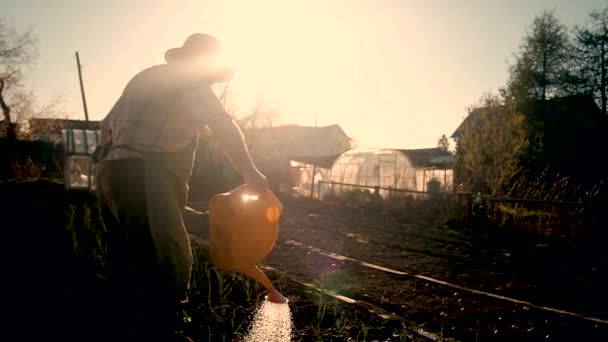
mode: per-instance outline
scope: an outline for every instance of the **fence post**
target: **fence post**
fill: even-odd
[[[334,192],[334,181],[332,180],[330,184],[330,196],[333,197],[334,197],[335,193]]]
[[[472,197],[471,193],[458,193],[458,205],[460,209],[459,212],[460,217],[458,218],[460,222],[469,222],[472,216]]]
[[[320,202],[321,198],[321,193],[322,185],[322,181],[318,181],[320,182],[317,182],[317,198]]]

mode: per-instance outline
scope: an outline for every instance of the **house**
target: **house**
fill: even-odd
[[[284,125],[267,127],[247,129],[245,138],[253,159],[260,170],[267,178],[273,191],[278,192],[292,189],[297,186],[303,173],[310,171],[314,164],[317,170],[331,167],[334,160],[342,153],[350,149],[350,139],[339,125],[316,127],[293,125]],[[190,195],[194,198],[205,198],[214,193],[226,191],[240,184],[241,178],[220,148],[213,143],[210,136],[202,135],[199,139],[199,146],[191,180]]]
[[[337,156],[350,149],[351,145],[351,140],[338,124],[319,127],[294,125],[286,125],[267,127],[249,130],[247,133],[247,139],[251,152],[263,160],[266,156],[270,157],[274,154],[281,154],[287,159],[322,167],[329,168]]]
[[[294,125],[286,125],[260,128],[248,130],[246,138],[253,158],[260,169],[269,179],[274,191],[279,191],[285,188],[292,188],[297,186],[300,178],[300,171],[305,171],[306,166],[300,170],[300,166],[291,166],[295,162],[305,165],[315,166],[315,168],[329,169],[337,158],[343,153],[351,149],[351,140],[338,124],[319,127]]]
[[[543,101],[539,100],[521,107],[521,112],[526,115],[529,139],[529,149],[522,154],[522,161],[527,169],[535,175],[548,167],[556,173],[566,176],[571,176],[582,181],[596,181],[604,176],[605,172],[602,160],[598,157],[604,154],[605,137],[608,132],[608,116],[602,115],[593,97],[589,95],[573,95],[562,97],[558,97]],[[481,110],[472,110],[451,136],[457,143],[462,136],[463,128],[467,125],[474,127],[480,122]]]
[[[99,130],[99,121],[91,121],[47,118],[33,118],[28,121],[30,137],[34,140],[39,140],[51,142],[59,142],[63,140],[62,131],[64,129],[88,130],[93,131]]]
[[[29,129],[30,139],[40,141],[49,142],[57,145],[62,153],[64,172],[64,182],[67,189],[82,189],[89,190],[94,189],[94,167],[91,156],[99,143],[99,121],[92,121],[46,118],[33,118],[28,121]]]

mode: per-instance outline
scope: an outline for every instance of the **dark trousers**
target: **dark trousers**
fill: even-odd
[[[179,316],[180,308],[180,300],[185,294],[174,288],[163,278],[148,220],[146,193],[146,174],[144,161],[140,159],[103,160],[97,167],[97,191],[108,234],[108,258],[110,283],[112,287],[114,315],[111,332],[119,333],[123,339],[126,335],[142,337],[142,339],[157,340],[164,334],[169,334]]]

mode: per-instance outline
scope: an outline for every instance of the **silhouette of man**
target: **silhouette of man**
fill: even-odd
[[[188,287],[193,260],[188,237],[182,218],[182,210],[186,207],[188,192],[188,181],[191,174],[200,130],[206,127],[211,129],[215,140],[224,150],[245,182],[255,190],[264,191],[268,188],[266,177],[260,173],[252,161],[240,130],[211,90],[211,84],[231,80],[233,71],[218,66],[216,60],[221,46],[213,36],[197,33],[187,38],[183,46],[168,50],[165,54],[166,64],[153,66],[135,75],[128,83],[119,99],[101,123],[101,134],[104,153],[97,159],[97,192],[103,210],[107,211],[114,224],[109,224],[108,260],[112,271],[111,277],[121,295],[120,305],[128,306],[118,310],[125,312],[143,311],[146,324],[142,330],[154,340],[186,339],[173,329]],[[129,324],[129,317],[120,318]]]

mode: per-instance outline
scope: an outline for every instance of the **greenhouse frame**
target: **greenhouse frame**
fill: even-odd
[[[434,191],[451,191],[453,184],[453,168],[455,160],[451,154],[438,148],[418,149],[403,149],[375,148],[373,149],[358,149],[345,152],[336,159],[328,173],[327,181],[335,183],[334,185],[324,183],[321,190],[322,193],[347,191],[357,187],[370,188],[377,187],[381,188],[379,195],[385,197],[389,195],[391,189],[405,190],[415,192],[426,192],[434,189],[429,187],[429,181],[439,185]],[[326,188],[331,185],[331,189]]]

